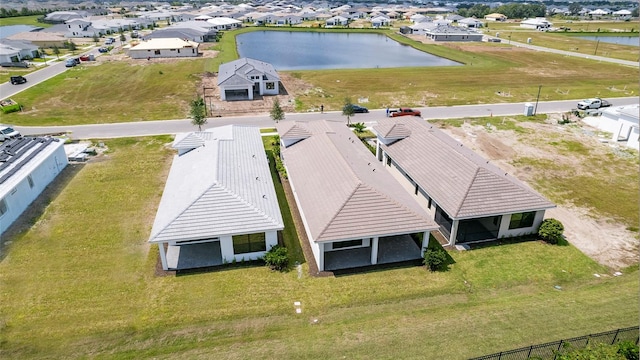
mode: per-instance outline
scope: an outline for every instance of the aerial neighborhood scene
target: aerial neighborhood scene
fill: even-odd
[[[640,313],[640,178],[639,18],[637,1],[568,0],[531,2],[435,1],[138,1],[5,1],[0,4],[0,359],[550,359],[639,359]]]

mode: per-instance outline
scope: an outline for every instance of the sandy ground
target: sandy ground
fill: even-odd
[[[522,125],[534,130],[533,135],[528,135],[520,138],[510,131],[499,131],[486,126],[476,126],[466,123],[460,128],[446,128],[445,131],[469,147],[526,183],[533,183],[535,172],[530,167],[516,168],[510,163],[517,155],[538,158],[553,159],[555,163],[572,165],[579,169],[579,159],[575,156],[559,156],[557,148],[541,146],[536,139],[557,137],[566,140],[573,140],[589,146],[592,153],[603,154],[611,151],[609,144],[601,143],[595,135],[594,129],[585,124],[571,127],[555,125],[560,115],[553,115],[546,124],[526,123]],[[626,230],[626,226],[612,220],[598,216],[591,210],[571,205],[562,204],[546,212],[546,217],[556,218],[562,222],[565,228],[565,236],[568,241],[597,262],[616,270],[638,263],[640,243],[638,233]]]

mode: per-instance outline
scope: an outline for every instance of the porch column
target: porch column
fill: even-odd
[[[450,234],[449,243],[450,246],[454,246],[456,242],[457,232],[458,230],[459,220],[453,220]]]
[[[168,266],[167,262],[165,249],[164,247],[164,243],[158,243],[160,256],[161,261],[163,269],[164,271],[168,270]]]
[[[378,247],[379,239],[378,237],[374,237],[373,239],[372,237],[371,249],[371,264],[373,265],[377,264],[378,258]]]
[[[318,255],[318,264],[317,264],[319,272],[320,271],[324,271],[324,253],[325,255],[324,243],[318,243],[319,248]]]
[[[423,238],[421,252],[421,256],[422,254],[427,247],[428,249],[430,238],[430,232],[424,232],[423,234]]]
[[[382,161],[382,157],[381,150],[379,142],[379,138],[377,142],[376,140],[376,158],[378,161]]]

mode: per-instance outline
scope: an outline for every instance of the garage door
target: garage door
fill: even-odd
[[[248,90],[249,89],[243,89],[241,90],[226,90],[225,92],[225,96],[226,100],[247,99],[249,99]]]

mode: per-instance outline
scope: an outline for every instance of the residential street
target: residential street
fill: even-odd
[[[192,131],[197,129],[189,119],[103,124],[80,125],[72,126],[35,127],[14,126],[24,135],[52,134],[67,132],[74,139],[87,139],[158,135]],[[502,104],[470,105],[446,107],[431,107],[419,108],[424,119],[450,119],[468,117],[520,115],[524,113],[524,103],[504,103]],[[273,121],[267,113],[249,116],[209,118],[205,128],[231,124],[241,124],[263,127],[273,127]],[[561,101],[539,102],[536,113],[557,113],[569,111],[577,106],[578,99],[568,101]],[[287,113],[285,119],[290,120],[308,120],[330,119],[346,121],[346,117],[339,112],[313,113]],[[363,122],[368,126],[376,125],[377,121],[385,116],[385,109],[376,109],[367,114],[356,114],[351,118],[351,122]],[[610,99],[614,106],[638,104],[638,97]]]

